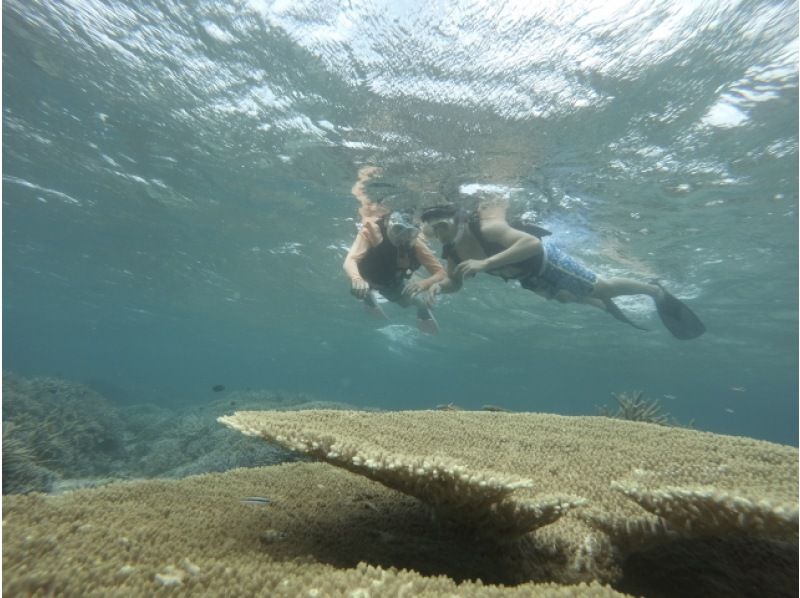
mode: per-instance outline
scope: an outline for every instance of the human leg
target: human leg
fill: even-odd
[[[657,285],[647,285],[633,280],[620,278],[602,279],[594,272],[559,248],[555,243],[545,239],[543,243],[545,250],[545,262],[541,274],[534,280],[522,282],[524,287],[538,292],[539,288],[548,287],[550,297],[562,302],[576,301],[601,309],[617,319],[639,329],[646,330],[629,319],[612,300],[611,297],[626,294],[647,294],[658,295],[661,291]]]
[[[613,297],[629,295],[647,295],[653,299],[662,322],[675,337],[684,340],[695,338],[705,333],[705,327],[696,315],[684,304],[669,293],[656,280],[646,283],[622,277],[601,278],[582,264],[564,252],[546,238],[543,242],[545,250],[545,261],[542,272],[536,278],[550,287],[550,298],[557,297],[561,291],[567,291],[574,296],[574,300],[601,308],[617,319],[638,328],[643,329],[630,320],[613,301]],[[536,286],[532,284],[527,288]]]
[[[658,285],[645,283],[631,279],[618,277],[612,278],[598,278],[592,291],[591,296],[602,300],[610,299],[614,297],[628,295],[647,295],[658,301],[663,295],[663,291]]]
[[[598,279],[591,296],[604,302],[607,310],[618,319],[631,323],[611,300],[614,297],[626,295],[647,295],[653,299],[660,318],[667,329],[678,339],[685,340],[696,338],[705,332],[705,326],[695,314],[682,302],[669,293],[657,280],[646,283],[624,278]]]

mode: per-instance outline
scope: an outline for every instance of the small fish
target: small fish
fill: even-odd
[[[675,400],[677,397],[675,395],[669,394],[665,394],[664,393],[663,398],[670,400]]]
[[[733,414],[734,412],[734,410],[730,408],[725,408],[724,411],[728,413]]]
[[[731,386],[730,389],[731,391],[738,392],[746,392],[746,390],[744,387],[736,386]]]
[[[211,387],[214,392],[220,392],[225,390],[225,386],[221,384],[218,384]]]
[[[255,496],[250,496],[252,497],[247,497],[240,499],[240,503],[244,504],[260,506],[264,506],[270,504],[271,500],[265,497]]]

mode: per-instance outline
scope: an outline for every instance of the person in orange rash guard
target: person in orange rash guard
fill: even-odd
[[[370,312],[378,318],[387,318],[374,294],[376,290],[387,300],[405,307],[414,304],[417,308],[417,325],[422,332],[435,333],[439,329],[431,311],[434,299],[431,287],[446,278],[446,272],[435,255],[427,245],[419,227],[408,215],[391,210],[371,200],[365,188],[367,182],[381,171],[375,167],[362,167],[359,171],[357,180],[352,189],[352,193],[361,204],[359,211],[362,219],[362,225],[342,265],[351,282],[351,294],[364,301]],[[423,265],[431,276],[423,279],[413,274]]]

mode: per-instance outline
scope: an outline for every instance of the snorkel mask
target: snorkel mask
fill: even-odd
[[[449,244],[458,243],[463,236],[466,227],[467,213],[461,208],[451,203],[426,208],[420,217],[426,226],[426,234],[439,237],[436,230],[438,226],[451,226],[455,225],[456,229],[453,238],[446,242]]]
[[[408,217],[400,213],[393,212],[389,217],[386,224],[387,235],[391,243],[397,246],[404,245],[410,246],[414,243],[420,231],[419,227],[413,224]]]

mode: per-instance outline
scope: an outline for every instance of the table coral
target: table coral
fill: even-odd
[[[520,540],[518,578],[545,579],[567,583],[597,579],[618,583],[635,552],[685,539],[760,537],[752,546],[779,556],[796,552],[798,515],[797,500],[797,449],[752,439],[597,417],[566,417],[544,414],[428,411],[373,413],[314,411],[291,413],[240,412],[219,421],[246,434],[262,437],[380,482],[429,503],[438,515],[455,521],[485,539]]]

